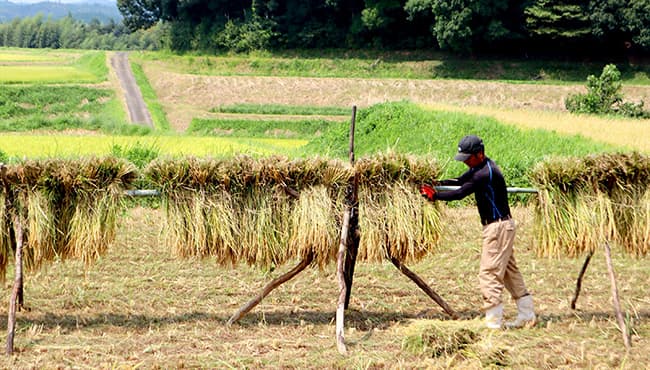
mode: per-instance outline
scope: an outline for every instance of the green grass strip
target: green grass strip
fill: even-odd
[[[108,74],[108,67],[106,61],[106,53],[103,51],[96,51],[94,52],[89,52],[82,55],[74,64],[75,67],[82,71],[84,71],[96,76],[97,82],[106,81]]]
[[[320,135],[323,131],[327,130],[333,125],[338,125],[338,123],[325,120],[253,120],[231,119],[206,119],[194,118],[186,132],[193,134],[235,137],[257,137],[300,138],[311,139]]]
[[[150,84],[142,68],[141,64],[131,62],[130,64],[136,81],[139,87],[144,100],[150,113],[155,129],[156,130],[164,132],[172,130],[169,122],[162,106],[158,101],[155,91]]]
[[[254,114],[258,114],[262,115],[266,114],[279,115],[328,115],[332,116],[341,115],[350,115],[351,111],[350,108],[338,107],[300,106],[273,104],[262,104],[240,103],[241,104],[225,105],[213,108],[209,111],[216,113]]]
[[[429,111],[409,102],[395,102],[375,105],[359,111],[357,116],[355,140],[355,155],[361,156],[383,151],[392,150],[398,152],[432,156],[442,161],[448,160],[443,176],[458,176],[467,169],[464,164],[452,159],[456,152],[458,142],[464,135],[473,134],[480,136],[484,141],[487,155],[495,160],[502,168],[510,186],[530,186],[528,171],[546,156],[554,155],[563,156],[581,156],[592,153],[609,152],[628,149],[594,141],[578,135],[563,135],[543,130],[526,130],[503,124],[493,118],[455,112]],[[306,155],[325,154],[341,158],[348,158],[349,124],[340,123],[310,142],[304,149]]]

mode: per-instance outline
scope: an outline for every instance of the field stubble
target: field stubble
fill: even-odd
[[[339,356],[333,335],[338,288],[333,264],[322,271],[308,269],[273,292],[237,324],[229,329],[225,324],[229,317],[272,279],[292,267],[287,265],[266,272],[245,266],[220,268],[211,260],[181,259],[160,248],[159,233],[160,210],[133,208],[122,219],[116,243],[103,258],[84,272],[81,262],[56,263],[42,271],[27,274],[25,300],[31,311],[19,313],[15,357],[1,357],[0,367],[7,368],[209,367],[214,368],[439,368],[453,366],[472,368],[494,365],[495,352],[499,362],[515,367],[552,368],[637,368],[647,363],[650,275],[646,260],[636,260],[615,252],[615,266],[621,298],[633,331],[632,349],[626,356],[612,310],[609,281],[602,251],[597,252],[587,272],[576,312],[568,308],[582,260],[552,260],[536,258],[532,251],[532,213],[526,208],[514,209],[521,230],[516,243],[518,261],[536,301],[540,322],[535,329],[492,333],[480,328],[480,296],[477,285],[480,228],[474,208],[447,208],[442,252],[410,267],[419,274],[462,316],[460,321],[452,321],[409,280],[388,263],[357,265],[350,307],[346,314],[346,338],[350,355]],[[478,333],[478,342],[460,351],[434,358],[402,349],[404,339],[426,324],[453,331],[462,326]],[[507,317],[514,317],[514,304],[507,298]],[[2,300],[8,301],[11,282],[6,281]]]

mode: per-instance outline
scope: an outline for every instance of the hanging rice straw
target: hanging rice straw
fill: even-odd
[[[648,251],[649,227],[648,208],[648,177],[650,173],[650,158],[638,153],[625,154],[619,153],[608,153],[580,158],[552,158],[538,164],[530,175],[533,183],[539,190],[536,206],[536,217],[537,250],[540,255],[556,257],[562,254],[574,257],[593,251],[607,241],[620,246],[628,253],[637,256],[644,256]]]
[[[116,222],[122,191],[130,186],[136,178],[135,167],[124,160],[108,157],[106,158],[88,158],[79,160],[49,159],[33,161],[27,161],[8,167],[7,177],[15,192],[17,212],[24,215],[26,242],[23,253],[24,264],[29,269],[37,269],[44,263],[55,259],[78,258],[89,263],[103,253],[114,239]],[[2,235],[8,235],[10,223],[4,221]],[[8,244],[4,240],[3,249]]]

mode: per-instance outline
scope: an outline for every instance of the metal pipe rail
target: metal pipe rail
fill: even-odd
[[[123,193],[128,196],[136,197],[159,196],[160,192],[154,189],[137,189],[133,190],[127,190]],[[538,193],[538,190],[533,188],[509,187],[507,189],[507,193]],[[438,191],[450,191],[455,190],[459,188],[459,186],[433,186]]]
[[[510,193],[538,193],[538,190],[534,188],[509,187],[508,187],[507,188],[507,192]],[[453,186],[439,185],[438,186],[434,186],[435,190],[438,191],[449,191],[456,190],[461,187],[457,186]]]

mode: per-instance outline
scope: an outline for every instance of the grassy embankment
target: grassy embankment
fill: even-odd
[[[541,84],[548,83],[584,83],[589,74],[600,74],[604,64],[612,61],[575,62],[537,59],[533,60],[513,60],[489,58],[466,59],[433,52],[391,52],[332,50],[318,50],[280,53],[274,54],[259,52],[241,55],[177,55],[166,52],[148,52],[134,56],[139,60],[163,63],[178,72],[201,75],[238,76],[316,77],[366,78],[451,79],[492,80]],[[650,68],[643,66],[630,66],[625,63],[619,63],[625,84],[650,85]]]

